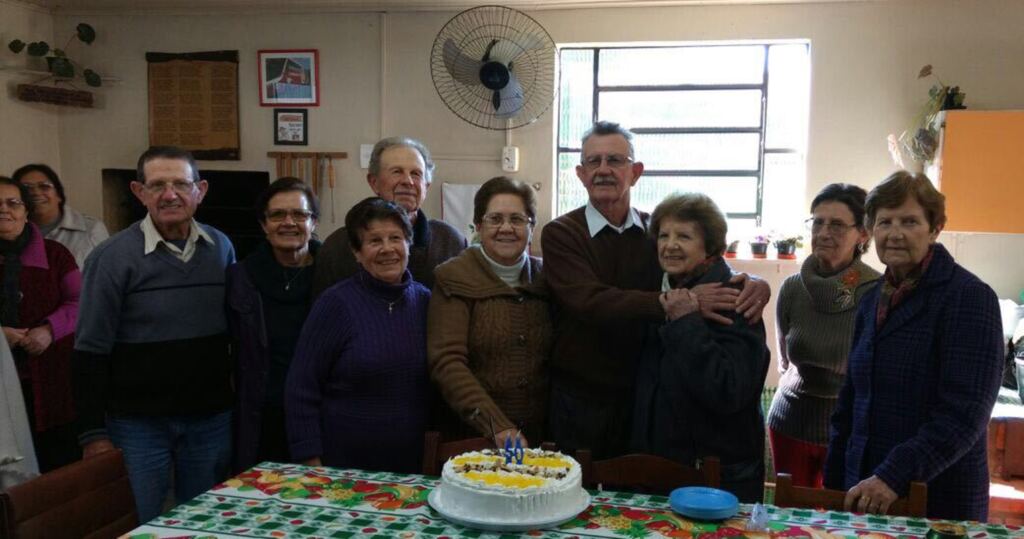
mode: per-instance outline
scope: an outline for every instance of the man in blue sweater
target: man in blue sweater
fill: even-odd
[[[194,158],[186,150],[170,147],[153,147],[142,154],[137,163],[137,181],[131,183],[131,190],[147,209],[147,216],[96,247],[88,258],[84,275],[74,357],[76,397],[81,425],[80,439],[85,459],[116,447],[123,450],[141,523],[159,516],[173,465],[175,497],[179,504],[205,491],[227,476],[230,458],[232,392],[229,379],[231,368],[224,304],[225,269],[235,258],[233,246],[222,232],[192,219],[209,186],[200,179]]]

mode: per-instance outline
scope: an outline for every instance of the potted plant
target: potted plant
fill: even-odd
[[[25,51],[28,56],[45,59],[47,76],[33,84],[19,84],[17,88],[17,97],[25,101],[36,101],[54,104],[88,107],[92,107],[92,93],[74,89],[74,81],[79,75],[89,87],[101,87],[103,78],[97,72],[80,64],[68,56],[66,50],[76,39],[89,46],[95,39],[97,34],[90,24],[80,23],[63,48],[51,47],[45,40],[26,43],[19,39],[12,39],[7,46],[15,55]],[[54,86],[42,86],[37,83],[51,79],[56,83],[69,83],[71,89]]]
[[[724,257],[727,258],[736,258],[738,250],[739,242],[738,240],[734,240],[728,244]]]
[[[751,239],[749,243],[753,258],[758,259],[766,258],[767,254],[767,249],[770,242],[770,239],[768,235],[758,234]]]
[[[933,74],[932,67],[929,63],[920,69],[918,79],[933,77],[937,83],[930,88],[928,98],[908,127],[898,138],[889,134],[889,149],[895,163],[902,168],[910,168],[913,163],[907,162],[908,158],[920,164],[931,162],[934,158],[938,145],[939,131],[941,127],[940,112],[947,110],[964,109],[965,93],[961,91],[959,86],[949,86]]]
[[[795,236],[789,236],[778,239],[773,242],[777,252],[777,257],[780,259],[795,259],[796,257],[795,251],[798,247],[802,247],[802,236],[797,235]]]

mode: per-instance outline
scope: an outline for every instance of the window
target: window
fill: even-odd
[[[730,237],[752,232],[758,226],[788,229],[792,216],[804,214],[805,164],[809,78],[809,46],[808,42],[646,47],[567,47],[560,49],[561,77],[557,147],[557,216],[585,204],[588,196],[574,173],[580,158],[580,138],[595,120],[616,121],[634,132],[635,157],[646,165],[644,175],[631,192],[633,206],[650,212],[664,197],[674,192],[700,191],[712,197],[730,219]]]

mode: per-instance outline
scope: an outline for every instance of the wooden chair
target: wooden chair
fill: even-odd
[[[582,465],[583,483],[586,488],[602,488],[610,490],[623,490],[650,494],[667,495],[674,489],[681,486],[703,486],[716,487],[720,486],[720,460],[716,457],[706,457],[700,469],[690,467],[660,456],[645,454],[632,454],[594,462],[590,450],[582,449],[576,452],[576,460]]]
[[[479,451],[485,449],[496,449],[493,441],[482,437],[472,438],[440,443],[440,433],[436,431],[429,431],[425,433],[424,448],[424,454],[422,467],[424,475],[439,476],[446,461],[450,458],[463,453],[473,451]],[[541,448],[550,451],[555,451],[556,445],[550,442],[541,443]]]
[[[845,491],[794,486],[791,474],[779,473],[776,476],[774,504],[780,507],[788,507],[831,510],[840,511],[844,510]],[[925,517],[927,505],[927,485],[919,482],[911,482],[909,496],[895,501],[888,510],[889,515],[917,517]]]
[[[0,493],[0,536],[13,539],[30,538],[108,539],[128,532],[138,525],[135,503],[121,451],[115,450],[76,462],[45,474]]]

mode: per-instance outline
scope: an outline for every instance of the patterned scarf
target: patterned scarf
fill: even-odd
[[[890,312],[910,295],[919,283],[920,279],[927,270],[933,257],[934,245],[929,247],[928,251],[920,263],[901,281],[897,281],[890,268],[885,269],[876,315],[876,331],[881,328]]]
[[[663,273],[662,291],[666,291],[676,288],[689,288],[697,284],[700,278],[703,277],[721,256],[710,256],[701,262],[690,271],[684,274],[670,277],[668,273]],[[674,286],[671,284],[675,282]]]

